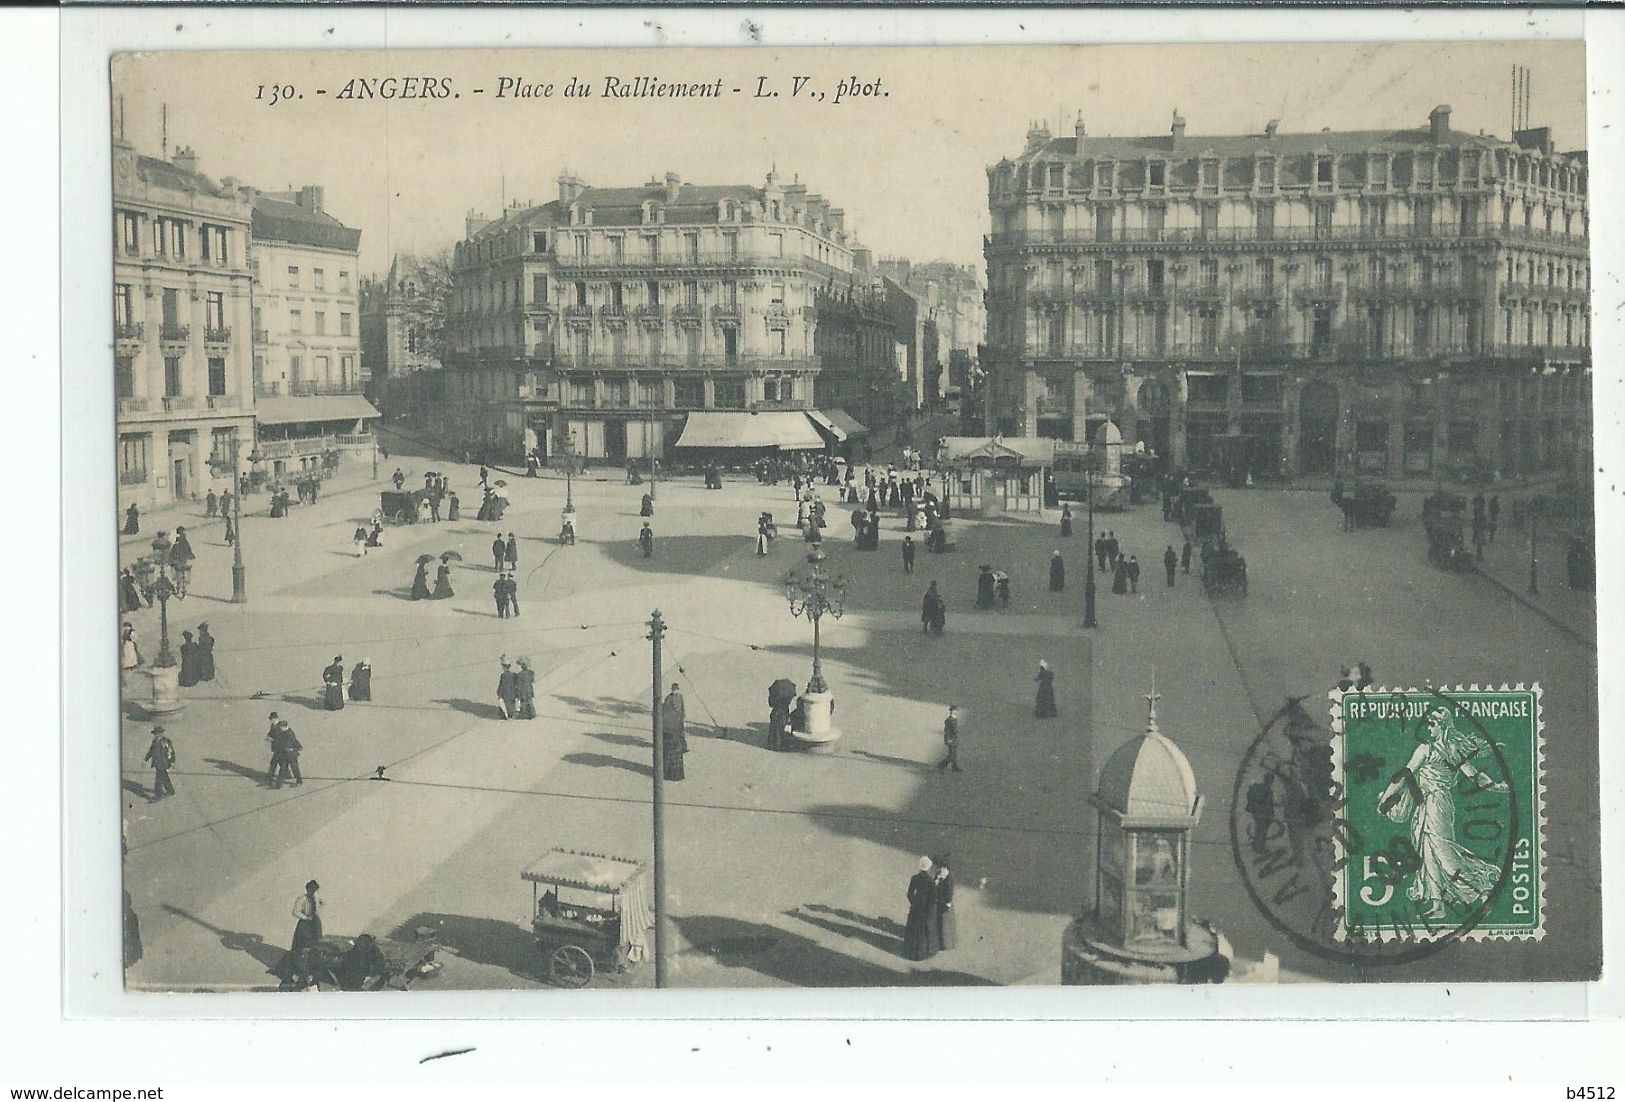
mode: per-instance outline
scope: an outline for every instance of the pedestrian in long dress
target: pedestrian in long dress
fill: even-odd
[[[178,678],[178,684],[183,687],[190,687],[198,683],[197,668],[197,649],[192,631],[182,631],[183,640],[179,648],[180,656],[180,664]]]
[[[924,633],[941,635],[945,621],[945,605],[938,591],[936,582],[932,580],[922,600],[921,618]]]
[[[1128,565],[1126,559],[1118,558],[1113,565],[1113,581],[1112,590],[1114,594],[1126,594],[1128,590]]]
[[[996,582],[990,565],[984,564],[979,567],[975,605],[977,610],[988,610],[994,608],[996,595]]]
[[[1176,554],[1170,543],[1166,548],[1163,558],[1163,563],[1165,570],[1167,587],[1174,587],[1176,571],[1178,561]]]
[[[151,731],[153,738],[144,758],[154,769],[154,779],[151,800],[156,801],[175,793],[175,789],[169,775],[169,770],[176,764],[178,757],[172,742],[166,735],[163,726],[155,726]]]
[[[650,494],[646,493],[642,497],[640,512],[640,516],[645,518],[654,516],[654,499]]]
[[[417,518],[419,523],[432,523],[432,510],[428,498],[424,497],[419,500],[417,510]]]
[[[235,544],[237,536],[235,524],[231,516],[225,516],[224,529],[224,541],[227,546]]]
[[[219,500],[214,490],[211,488],[208,492],[205,502],[205,518],[213,518],[217,516],[219,505]]]
[[[292,982],[312,979],[307,953],[317,946],[323,935],[322,914],[323,902],[318,895],[319,885],[314,879],[305,884],[305,892],[295,902],[291,911],[296,923],[288,956],[278,970],[285,978]]]
[[[121,651],[120,662],[120,669],[127,673],[135,670],[142,664],[143,658],[139,648],[134,626],[128,623],[122,624],[120,647]]]
[[[344,706],[344,669],[341,656],[335,656],[332,662],[323,670],[324,700],[324,708],[329,711],[342,710]]]
[[[910,880],[906,894],[909,906],[904,935],[904,955],[913,961],[923,961],[934,955],[938,939],[934,934],[935,916],[935,881],[932,873],[933,863],[929,856],[919,858],[919,870]]]
[[[535,673],[529,658],[519,658],[518,669],[514,675],[514,689],[518,710],[518,718],[527,719],[537,719],[535,707]]]
[[[1052,552],[1049,573],[1049,588],[1051,592],[1060,592],[1065,590],[1065,565],[1059,549]]]
[[[454,522],[460,520],[460,501],[456,492],[449,492],[447,496],[448,507],[446,516],[447,522]]]
[[[354,557],[360,558],[365,556],[367,543],[367,529],[363,526],[357,526],[353,533],[352,538]]]
[[[1040,660],[1036,678],[1037,688],[1034,715],[1038,718],[1052,718],[1058,715],[1054,690],[1054,675],[1046,660]]]
[[[507,570],[517,570],[518,563],[517,559],[518,551],[518,546],[515,534],[511,531],[507,536],[504,546],[504,555],[508,563]]]
[[[1060,520],[1060,534],[1062,538],[1070,538],[1073,534],[1073,519],[1069,505],[1063,505],[1063,509]]]
[[[686,723],[686,712],[684,699],[677,683],[672,683],[668,696],[663,700],[661,717],[662,739],[663,778],[667,781],[681,781],[685,779],[685,765],[684,760],[687,750],[685,727]]]
[[[352,702],[371,702],[370,681],[372,670],[369,659],[363,659],[352,667],[349,690],[349,697]]]
[[[121,613],[127,613],[141,610],[142,605],[138,587],[132,571],[127,567],[121,570],[119,581],[120,609]]]
[[[949,951],[957,946],[957,921],[953,906],[954,884],[949,862],[951,855],[945,853],[935,858],[934,901],[937,921],[938,947],[940,951]]]
[[[443,560],[438,566],[432,598],[437,600],[450,598],[455,596],[450,580],[451,573],[450,564]]]
[[[653,539],[653,534],[648,523],[644,522],[637,538],[637,543],[642,553],[642,557],[646,559],[652,557]]]
[[[140,530],[140,512],[136,504],[132,503],[125,512],[125,519],[121,534],[126,535],[138,535]]]
[[[1180,558],[1181,564],[1181,572],[1189,576],[1191,566],[1193,551],[1193,546],[1190,540],[1186,539],[1183,544]]]
[[[411,589],[410,597],[413,601],[430,599],[431,595],[427,579],[427,564],[420,563],[417,567]]]
[[[504,655],[501,659],[501,668],[497,689],[497,694],[503,719],[510,720],[517,717],[517,679],[508,659]]]

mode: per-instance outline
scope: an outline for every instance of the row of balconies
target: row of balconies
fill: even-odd
[[[1239,360],[1305,360],[1384,359],[1426,360],[1448,357],[1505,360],[1533,359],[1577,361],[1589,359],[1589,348],[1583,345],[1495,344],[1473,349],[1462,344],[1395,351],[1390,342],[1378,346],[1365,341],[1329,340],[1320,342],[1263,341],[1245,342],[1238,347],[1198,342],[1171,341],[1149,347],[1090,344],[1019,350],[1014,355],[1033,362],[1162,358],[1235,364]]]
[[[1568,234],[1531,227],[1507,226],[1495,228],[1487,224],[1463,229],[1456,224],[1436,222],[1426,227],[1399,225],[1384,227],[1349,225],[1315,226],[1279,226],[1266,229],[1255,226],[1154,228],[1136,227],[1116,227],[1101,233],[1094,229],[1028,229],[997,232],[984,237],[984,247],[993,248],[1063,245],[1151,244],[1162,243],[1239,243],[1324,241],[1417,241],[1509,238],[1584,246],[1588,238],[1583,234]]]
[[[1246,286],[1229,291],[1206,285],[1179,289],[1177,294],[1166,285],[1160,288],[1137,289],[1121,292],[1082,290],[1041,289],[1030,293],[1029,302],[1038,307],[1067,307],[1074,306],[1111,307],[1119,305],[1152,306],[1180,303],[1197,307],[1206,302],[1221,306],[1227,302],[1247,308],[1280,306],[1286,299],[1285,287]],[[1295,290],[1291,296],[1295,306],[1304,307],[1340,301],[1346,293],[1351,301],[1394,303],[1420,302],[1442,304],[1471,304],[1482,300],[1483,290],[1446,285],[1414,286],[1394,284],[1371,286],[1345,284],[1341,285],[1320,285]],[[995,305],[1017,306],[1019,302],[1014,296],[994,298]],[[1585,294],[1577,292],[1581,302]]]
[[[611,355],[566,356],[556,358],[551,366],[555,372],[584,371],[602,372],[607,371],[738,371],[752,373],[810,372],[818,370],[821,361],[816,357],[784,357],[745,355],[734,356],[710,354],[696,356],[680,355],[634,355],[617,356]]]
[[[155,399],[147,397],[118,397],[117,402],[117,411],[120,415],[157,412],[172,413],[183,413],[205,411],[233,410],[242,408],[242,398],[238,395],[227,394],[223,395],[170,395]]]
[[[189,343],[192,329],[190,325],[167,322],[160,325],[158,331],[160,341],[166,343]],[[115,340],[119,342],[137,342],[145,339],[146,327],[144,323],[115,323],[114,332]],[[232,331],[230,327],[210,327],[203,330],[203,341],[208,344],[226,344],[230,342]],[[264,331],[257,331],[255,335],[259,335]]]
[[[358,394],[362,392],[362,385],[359,380],[350,382],[330,383],[307,380],[296,380],[285,384],[279,382],[264,382],[256,383],[255,392],[258,397],[344,395]]]

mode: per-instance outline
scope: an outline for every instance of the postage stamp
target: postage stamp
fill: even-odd
[[[1544,759],[1540,685],[1496,688],[1475,686],[1453,689],[1332,691],[1332,777],[1342,805],[1334,840],[1333,882],[1341,939],[1425,941],[1445,937],[1469,940],[1542,938],[1545,919]]]

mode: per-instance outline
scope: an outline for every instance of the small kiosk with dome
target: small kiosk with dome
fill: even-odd
[[[1193,921],[1189,914],[1191,835],[1200,818],[1203,804],[1187,757],[1158,727],[1155,690],[1146,696],[1149,705],[1146,732],[1120,747],[1106,763],[1091,801],[1098,813],[1093,910],[1070,923],[1063,940],[1062,983],[1069,985],[1221,982],[1229,972],[1229,961],[1221,952],[1221,938],[1210,925]]]

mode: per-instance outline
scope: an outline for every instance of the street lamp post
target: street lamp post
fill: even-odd
[[[1085,547],[1085,567],[1086,575],[1084,597],[1085,608],[1083,626],[1086,630],[1098,627],[1096,615],[1096,592],[1094,543],[1095,539],[1094,528],[1094,475],[1091,452],[1086,454],[1086,492],[1088,500],[1088,538]]]
[[[166,532],[160,530],[151,542],[151,561],[158,571],[158,577],[153,586],[153,594],[160,606],[160,636],[158,649],[148,673],[151,681],[151,691],[144,708],[156,716],[180,711],[183,706],[178,693],[178,664],[170,643],[167,603],[178,591],[168,575],[169,558],[173,545]]]
[[[826,555],[816,547],[805,556],[809,571],[792,570],[783,580],[783,589],[792,617],[805,617],[812,622],[814,635],[812,673],[805,694],[800,698],[801,728],[791,732],[810,749],[819,752],[830,752],[841,733],[832,726],[833,699],[823,675],[821,663],[821,621],[825,614],[837,619],[843,615],[847,589],[846,579],[842,575],[828,576],[822,570]]]
[[[242,551],[243,533],[241,515],[241,504],[243,481],[240,469],[241,440],[233,439],[233,475],[236,483],[233,494],[233,527],[232,603],[245,603],[247,599],[246,584],[246,571]],[[264,460],[256,448],[250,451],[249,459],[251,466]]]
[[[565,468],[567,488],[566,512],[573,512],[573,492],[572,485],[575,454],[575,439],[573,431],[565,433]]]

